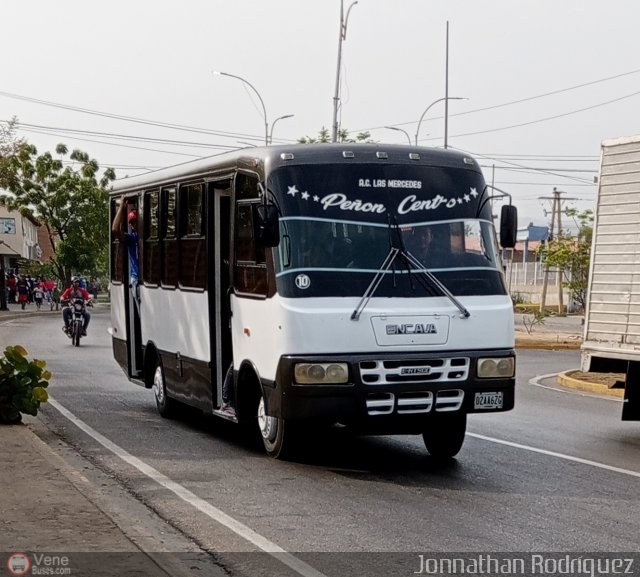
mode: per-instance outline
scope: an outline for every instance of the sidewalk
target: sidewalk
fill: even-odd
[[[0,425],[0,512],[0,574],[4,575],[3,568],[24,566],[25,556],[32,569],[25,576],[47,569],[41,554],[63,559],[69,569],[68,575],[118,576],[166,576],[177,577],[201,575],[222,577],[225,573],[220,563],[170,526],[123,489],[114,479],[103,473],[60,441],[36,418],[24,417],[26,424]],[[49,438],[46,444],[40,437]]]

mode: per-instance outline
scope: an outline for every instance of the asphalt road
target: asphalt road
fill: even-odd
[[[111,357],[107,309],[96,309],[89,333],[78,349],[60,331],[61,320],[50,315],[13,320],[1,327],[0,345],[23,344],[32,356],[45,359],[54,376],[49,389],[55,403],[45,405],[39,420],[205,550],[218,552],[282,550],[293,552],[355,552],[554,551],[640,551],[640,423],[621,423],[619,401],[557,389],[550,374],[579,367],[578,351],[523,351],[519,352],[516,409],[509,413],[470,416],[466,443],[456,460],[439,465],[428,456],[420,437],[351,438],[336,430],[309,444],[299,463],[276,461],[241,439],[232,424],[212,421],[187,410],[180,420],[170,421],[158,417],[151,392],[131,384]],[[325,574],[341,574],[337,565],[348,557],[300,555]],[[372,574],[391,574],[379,556],[348,556],[361,567],[371,565]],[[400,562],[398,575],[417,570],[415,555]]]

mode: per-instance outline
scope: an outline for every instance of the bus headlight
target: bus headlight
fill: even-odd
[[[348,382],[348,367],[346,363],[300,363],[295,365],[294,372],[295,382],[299,384],[339,384]]]
[[[482,358],[478,359],[477,368],[477,373],[479,378],[506,378],[513,377],[515,373],[515,357],[502,357],[500,358]]]

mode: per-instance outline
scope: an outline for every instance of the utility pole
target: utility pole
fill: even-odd
[[[545,262],[542,291],[540,305],[540,313],[544,315],[546,304],[546,300],[548,283],[549,271],[549,267],[548,262]],[[553,201],[552,209],[551,224],[549,229],[550,233],[549,237],[547,241],[548,242],[552,239],[556,209],[556,199],[554,196],[553,198],[545,197],[545,199]]]
[[[563,235],[561,218],[563,201],[568,200],[577,200],[574,198],[568,198],[562,199],[561,195],[565,193],[554,188],[552,197],[540,197],[541,200],[550,200],[553,202],[552,207],[552,213],[550,229],[551,236],[553,235],[554,223],[557,222],[557,232],[554,239],[561,240]],[[543,283],[540,306],[540,312],[543,314],[546,306],[546,300],[548,284],[549,270],[549,264],[545,263]],[[565,315],[564,306],[562,279],[562,270],[558,269],[558,313],[561,317]]]
[[[341,0],[340,7],[340,22],[337,64],[335,90],[333,101],[332,142],[337,142],[339,129],[338,114],[340,98],[340,80],[342,53],[342,44],[346,39],[347,29],[349,14],[353,6],[357,4],[357,0],[353,1],[349,6],[345,18],[344,11],[344,0]]]

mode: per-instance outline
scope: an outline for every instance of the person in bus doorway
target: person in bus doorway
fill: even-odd
[[[140,301],[138,284],[139,278],[138,247],[139,234],[138,236],[138,212],[135,207],[129,208],[129,203],[127,199],[122,199],[112,225],[112,233],[122,242],[126,244],[128,252],[129,270],[129,285],[135,297],[135,302],[138,306]],[[128,231],[125,226],[125,215],[128,226]]]
[[[222,402],[221,411],[226,414],[232,417],[236,417],[235,402],[235,395],[233,377],[233,365],[229,365],[222,388]]]
[[[60,299],[67,302],[75,298],[82,298],[89,303],[91,301],[91,297],[87,291],[80,286],[80,279],[74,275],[71,280],[71,286],[64,291]],[[72,310],[70,306],[65,306],[62,312],[64,323],[63,331],[67,336],[71,337],[70,329],[70,325],[72,314]],[[87,329],[90,321],[91,315],[85,308],[83,315],[83,326],[82,335],[87,336]]]

